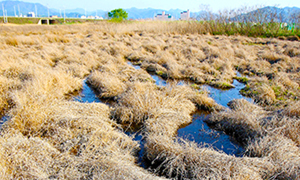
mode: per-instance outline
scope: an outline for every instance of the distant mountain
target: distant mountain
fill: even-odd
[[[28,12],[35,12],[35,7],[37,8],[38,14],[45,15],[48,13],[48,8],[39,3],[30,3],[19,1],[2,1],[0,4],[3,4],[8,16],[23,15],[27,15]],[[1,8],[0,15],[2,16],[3,14],[2,5]]]
[[[279,8],[272,6],[268,6],[263,8],[262,8],[252,11],[251,12],[239,15],[230,20],[242,22],[244,21],[259,22],[271,22],[269,21],[278,22],[298,22],[300,18],[300,8],[296,7],[291,7]]]
[[[47,17],[48,15],[48,10],[47,6],[45,6],[39,3],[31,3],[20,1],[16,1],[6,0],[8,1],[4,1],[0,2],[1,7],[0,10],[0,16],[3,16],[2,3],[7,13],[8,16],[13,16],[18,15],[16,16],[23,15],[27,15],[29,11],[30,12],[37,12],[38,17]],[[81,8],[76,8],[78,9],[71,9],[65,10],[66,16],[69,17],[80,17],[85,14],[85,10]],[[49,11],[49,15],[56,15],[60,16],[61,14],[63,17],[64,10],[62,9],[58,9],[50,8]],[[105,11],[101,10],[97,10],[97,15],[100,16],[104,16]],[[93,12],[87,12],[87,15],[96,15],[96,11],[91,11]]]

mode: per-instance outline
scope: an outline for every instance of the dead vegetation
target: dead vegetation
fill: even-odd
[[[273,173],[270,178],[279,179],[296,179],[299,174],[299,167],[298,160],[300,151],[299,150],[299,119],[294,116],[288,116],[289,107],[281,111],[266,111],[256,105],[254,105],[245,101],[238,100],[231,102],[230,110],[224,112],[216,113],[207,121],[212,124],[217,128],[231,134],[238,141],[246,147],[246,154],[252,157],[257,157],[266,158],[274,165]]]
[[[107,23],[64,26],[15,26],[0,28],[0,117],[8,115],[10,120],[2,125],[0,140],[0,179],[161,179],[165,178],[186,179],[297,179],[299,172],[299,119],[300,75],[299,41],[283,41],[276,39],[251,38],[239,36],[215,36],[198,34],[198,26],[181,22],[170,23],[152,22],[113,24]],[[236,157],[175,137],[179,128],[192,122],[192,115],[197,109],[208,110],[213,113],[207,123],[233,137],[247,149],[245,157]],[[229,110],[222,107],[209,97],[209,92],[196,88],[204,83],[219,88],[232,88],[234,78],[247,84],[242,93],[253,98],[256,104],[252,104],[242,100],[231,101]],[[99,97],[109,99],[115,102],[112,107],[99,103],[81,103],[72,101],[69,96],[81,90],[84,78],[98,92]],[[144,158],[153,164],[147,171],[136,164],[139,143],[124,133],[124,127],[128,130],[140,130],[145,142],[145,151]],[[168,87],[157,86],[150,74],[155,74],[168,81]],[[184,85],[177,85],[178,80],[184,80]],[[238,77],[236,70],[240,72],[243,77]],[[139,67],[135,69],[127,61]]]

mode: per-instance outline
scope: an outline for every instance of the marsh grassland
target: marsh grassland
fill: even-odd
[[[8,117],[7,121],[3,123],[0,135],[0,179],[202,179],[298,179],[300,172],[300,41],[280,40],[276,38],[258,38],[242,36],[232,36],[200,34],[197,24],[182,22],[167,23],[163,22],[110,23],[100,22],[96,24],[45,26],[26,25],[20,26],[2,26],[0,30],[0,117]],[[225,132],[243,146],[245,150],[243,157],[237,157],[177,136],[177,129],[192,123],[192,114],[199,110],[205,110],[211,114],[205,123],[216,130]],[[216,103],[201,86],[208,85],[217,88],[234,88],[233,83],[235,79],[245,84],[240,93],[253,99],[252,103],[239,98],[230,102],[226,108]],[[103,103],[86,103],[74,101],[72,97],[82,90],[84,80],[92,87],[102,101],[110,101],[110,105]],[[145,150],[142,158],[150,163],[149,168],[143,168],[137,162],[141,144],[125,131],[141,132]],[[155,74],[168,82],[167,86],[157,86],[151,75]],[[186,83],[178,85],[179,80]],[[135,68],[127,62],[139,67]]]

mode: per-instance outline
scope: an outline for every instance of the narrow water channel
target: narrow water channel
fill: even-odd
[[[234,155],[238,157],[243,156],[244,148],[240,145],[230,136],[226,134],[222,131],[217,131],[209,127],[204,121],[209,117],[209,112],[203,112],[198,112],[193,115],[193,122],[189,125],[185,127],[178,130],[178,137],[194,141],[201,145],[205,147],[211,147],[215,149],[223,152],[229,155]],[[242,96],[239,91],[246,86],[242,83],[241,83],[236,80],[234,80],[233,84],[236,88],[226,89],[228,90],[217,89],[213,87],[206,85],[202,85],[202,89],[209,91],[209,96],[215,100],[219,104],[223,106],[228,108],[227,104],[231,101],[235,99],[244,99],[250,102],[253,99]]]
[[[166,86],[167,84],[167,82],[165,80],[158,76],[153,74],[150,74],[151,77],[155,80],[155,84],[158,86]],[[127,64],[133,67],[138,70],[142,68],[141,67],[137,65],[133,65],[129,60],[127,63]]]
[[[211,128],[205,123],[205,121],[209,116],[208,112],[198,112],[193,115],[193,122],[189,125],[183,128],[179,129],[177,133],[178,133],[177,136],[192,141],[196,142],[203,147],[210,147],[218,151],[224,152],[225,153],[229,155],[236,155],[234,156],[239,157],[243,156],[244,148],[241,146],[230,136],[221,131],[218,131]]]
[[[240,145],[230,136],[221,131],[217,131],[209,127],[205,122],[206,118],[210,116],[209,112],[199,111],[193,115],[193,122],[189,125],[178,130],[177,136],[182,138],[197,142],[200,145],[207,147],[211,147],[218,151],[221,151],[229,155],[234,155],[238,157],[243,156],[244,148]],[[245,99],[250,102],[252,101],[251,98],[244,97],[238,92],[246,86],[236,80],[234,80],[233,84],[235,88],[228,89],[226,90],[218,89],[208,85],[202,85],[201,89],[209,91],[209,96],[215,100],[219,104],[225,107],[228,107],[228,102],[235,99]],[[156,81],[156,85],[162,86],[166,86],[169,82],[156,75],[150,74],[152,78]],[[130,62],[127,63],[132,66],[136,69],[140,69],[140,66],[134,65]],[[177,84],[182,85],[185,83],[182,81]],[[237,76],[242,76],[238,73],[237,71]]]
[[[2,124],[9,120],[10,118],[11,117],[5,115],[1,117],[0,120],[0,126],[1,128]]]
[[[83,88],[79,95],[73,98],[74,101],[76,101],[84,103],[102,102],[97,96],[95,91],[87,84],[87,80],[85,79],[83,82]]]
[[[212,87],[208,85],[204,85],[203,84],[202,89],[207,89],[205,90],[209,91],[209,96],[214,99],[217,103],[225,107],[228,107],[227,103],[235,99],[244,99],[250,102],[252,101],[252,99],[247,97],[242,96],[242,95],[238,92],[246,86],[244,84],[239,82],[236,79],[235,81],[234,79],[233,84],[235,87],[236,88],[226,89],[228,90],[217,89]]]

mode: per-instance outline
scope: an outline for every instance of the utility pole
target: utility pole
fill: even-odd
[[[14,5],[14,14],[16,18],[16,9]]]
[[[20,13],[20,8],[18,4],[19,17],[21,16]]]
[[[85,7],[85,16],[87,19],[86,9]]]
[[[6,17],[5,22],[6,23],[8,23],[7,14],[7,10],[5,10],[5,15],[6,13],[5,19]]]
[[[35,7],[36,17],[38,17],[37,12],[37,6],[35,4]]]
[[[65,22],[65,7],[64,9],[64,24]]]
[[[48,19],[50,17],[49,12],[49,7],[47,3],[48,15]]]
[[[2,3],[3,15],[3,23],[5,23],[5,14],[4,5]]]

